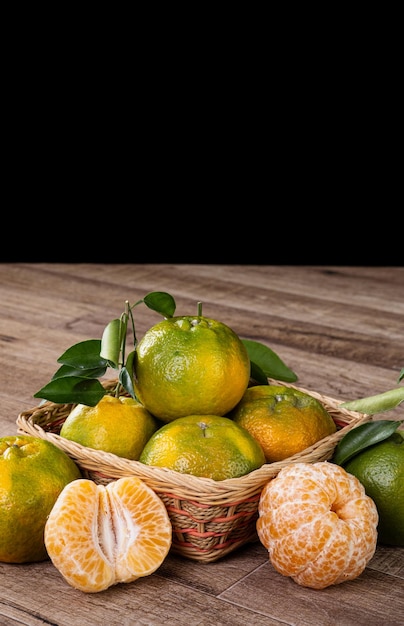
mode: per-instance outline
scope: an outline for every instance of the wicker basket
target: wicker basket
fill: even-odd
[[[203,562],[213,562],[249,542],[257,541],[256,524],[260,494],[264,485],[278,474],[281,469],[289,464],[302,461],[311,463],[329,459],[339,441],[349,430],[371,419],[370,415],[349,411],[340,407],[341,402],[321,394],[288,384],[318,399],[331,415],[337,427],[336,433],[325,438],[303,451],[280,462],[265,465],[242,477],[219,481],[182,474],[169,469],[150,466],[112,454],[92,449],[63,438],[58,434],[64,421],[74,405],[47,402],[30,410],[24,411],[17,418],[18,433],[39,437],[50,441],[66,452],[79,466],[84,477],[89,478],[101,485],[123,476],[134,475],[140,478],[158,494],[165,504],[173,526],[172,551],[191,559]],[[108,390],[116,385],[116,381],[109,381],[103,384]],[[270,383],[285,385],[287,383],[270,380]]]

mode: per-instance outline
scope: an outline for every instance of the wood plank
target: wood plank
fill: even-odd
[[[331,586],[321,591],[302,587],[289,578],[284,577],[276,572],[270,563],[258,568],[236,586],[222,593],[220,598],[233,602],[241,607],[251,609],[272,619],[283,619],[288,624],[299,624],[299,626],[333,626],[353,624],[357,626],[378,626],[382,624],[390,626],[398,626],[402,624],[403,608],[404,581],[368,568],[357,579],[343,583],[343,589],[338,585]]]

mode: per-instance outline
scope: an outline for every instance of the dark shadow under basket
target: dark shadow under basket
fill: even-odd
[[[296,462],[314,462],[328,460],[342,437],[351,429],[370,420],[372,416],[340,408],[342,402],[306,389],[270,379],[272,383],[294,387],[314,397],[322,403],[332,417],[337,427],[337,431],[301,452],[282,461],[264,465],[258,469],[242,477],[218,481],[179,473],[169,469],[149,466],[108,453],[86,447],[59,436],[61,427],[74,405],[47,402],[30,410],[23,411],[17,418],[18,433],[42,438],[50,441],[63,450],[78,464],[84,477],[89,478],[102,485],[124,476],[134,475],[141,479],[155,491],[165,503],[173,528],[172,551],[191,559],[203,562],[213,562],[249,542],[257,540],[256,523],[258,516],[258,504],[262,488],[268,481],[275,477],[282,468]],[[109,381],[103,384],[109,390],[117,381]]]

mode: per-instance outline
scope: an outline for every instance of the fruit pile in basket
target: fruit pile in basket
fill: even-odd
[[[137,340],[132,307],[127,302],[125,314],[107,325],[100,341],[90,340],[74,345],[59,358],[61,366],[48,384],[36,393],[35,397],[59,403],[70,402],[77,403],[62,425],[60,435],[79,444],[151,465],[169,468],[181,473],[220,480],[242,476],[267,463],[282,460],[300,452],[336,431],[336,424],[319,400],[294,388],[268,383],[268,377],[290,383],[297,380],[296,374],[269,348],[258,342],[243,340],[225,323],[203,316],[200,302],[196,316],[174,316],[176,303],[168,293],[152,292],[141,301],[165,318],[148,329],[141,339]],[[109,368],[115,369],[119,374],[115,388],[107,389],[98,380]],[[128,322],[131,320],[134,349],[126,355]],[[129,397],[121,396],[122,389]]]
[[[107,325],[100,340],[88,340],[72,346],[57,360],[61,365],[50,382],[33,396],[48,402],[73,406],[60,427],[60,437],[93,451],[110,454],[155,468],[164,468],[182,475],[218,481],[247,477],[264,466],[293,458],[295,463],[282,469],[262,490],[256,515],[258,537],[267,549],[274,568],[301,584],[318,589],[358,577],[375,551],[379,511],[358,478],[335,462],[300,463],[298,454],[336,434],[336,422],[318,398],[291,385],[298,378],[271,349],[258,342],[242,339],[224,323],[204,316],[199,302],[196,316],[174,316],[176,305],[171,295],[154,291],[131,307],[126,301],[124,314]],[[166,502],[137,476],[125,476],[102,485],[77,475],[53,494],[53,505],[39,521],[44,527],[42,555],[47,554],[69,584],[85,592],[96,592],[121,582],[130,582],[155,571],[167,555],[174,539]],[[138,342],[132,309],[142,303],[165,318],[151,327]],[[367,446],[348,439],[348,456],[343,444],[350,433],[372,424],[364,424],[341,438],[338,450],[345,462]],[[15,558],[6,541],[0,559],[10,562],[28,562],[36,559],[39,552],[24,553]],[[391,421],[389,434],[375,425],[379,444],[394,432],[400,423]],[[108,386],[100,382],[110,368],[117,371],[117,380]],[[391,524],[404,519],[403,509],[387,521],[386,538]],[[0,511],[0,524],[12,526],[14,519]],[[9,442],[2,452],[5,464],[15,445]],[[392,539],[400,546],[404,541],[399,531]],[[133,349],[127,354],[129,332],[133,336]],[[24,474],[23,479],[36,482],[37,476]],[[404,399],[400,389],[396,405]]]

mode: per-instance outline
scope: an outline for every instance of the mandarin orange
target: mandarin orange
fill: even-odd
[[[136,346],[134,365],[134,387],[136,395],[142,404],[156,417],[164,422],[169,422],[177,418],[194,414],[222,416],[233,408],[241,398],[249,383],[251,367],[248,352],[242,341],[230,327],[219,321],[202,316],[184,316],[166,319],[150,328]]]
[[[75,405],[61,427],[60,436],[78,443],[87,447],[115,454],[120,457],[137,460],[144,446],[150,437],[158,428],[158,422],[141,404],[132,398],[124,396],[118,397],[106,395],[94,406],[89,406],[82,404]]]
[[[364,488],[357,478],[335,464],[325,461],[313,463],[293,463],[281,469],[277,476],[264,486],[259,503],[259,517],[257,521],[257,531],[259,538],[268,551],[271,563],[278,572],[293,579],[298,584],[316,589],[320,589],[354,579],[362,573],[376,550],[378,515],[375,503],[365,492]]]
[[[336,426],[332,418],[320,401],[309,394],[288,386],[270,384],[253,386],[248,388],[235,408],[226,415],[250,432],[263,448],[267,463],[277,462],[299,453],[324,438],[336,432]]]
[[[260,445],[249,432],[228,418],[214,415],[191,415],[176,419],[164,425],[152,435],[146,444],[139,458],[140,462],[149,465],[165,467],[181,473],[217,480],[223,480],[242,476],[262,466],[266,460]]]
[[[25,563],[44,560],[48,558],[44,543],[44,527],[48,516],[58,496],[66,484],[82,477],[80,469],[70,457],[50,441],[26,435],[13,435],[0,438],[0,561],[10,563]]]
[[[368,447],[343,464],[344,469],[358,478],[363,485],[367,494],[373,499],[377,507],[379,516],[378,535],[379,543],[389,545],[404,546],[404,431],[397,430],[394,434],[382,441]]]
[[[118,583],[126,583],[151,574],[160,566],[168,553],[172,542],[172,527],[165,505],[153,490],[136,476],[121,478],[106,485],[98,485],[89,479],[79,479],[69,484],[60,494],[45,525],[45,545],[50,559],[66,581],[75,588],[88,593],[98,592]]]

